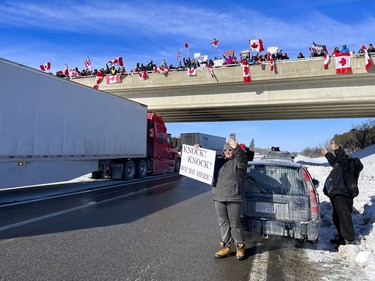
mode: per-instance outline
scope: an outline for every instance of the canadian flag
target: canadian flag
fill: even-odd
[[[257,52],[262,52],[264,50],[263,43],[261,39],[252,39],[254,40],[249,40],[249,44],[252,51]]]
[[[84,61],[84,66],[85,64],[86,69],[90,69],[91,71],[92,67],[90,58],[89,58]]]
[[[250,71],[248,62],[246,60],[242,60],[241,63],[243,71],[243,81],[244,83],[248,83],[252,82],[251,76],[250,75]]]
[[[165,68],[154,66],[154,71],[161,74],[165,74],[169,72],[169,70],[167,66]]]
[[[345,53],[340,53],[335,56],[336,68],[336,74],[347,74],[352,73],[351,63],[350,58],[350,53],[348,52],[343,52]]]
[[[197,74],[197,70],[195,68],[191,68],[187,70],[187,74],[190,76],[196,76]]]
[[[212,78],[216,77],[215,76],[213,68],[213,66],[209,65],[205,67],[209,70],[209,71],[211,75]]]
[[[105,78],[106,74],[99,71],[96,73],[96,77],[95,80],[96,84],[92,87],[96,89],[100,88],[99,87],[99,83],[100,84],[104,76]]]
[[[182,55],[181,51],[178,50],[177,59],[177,60],[181,60],[181,55]]]
[[[69,76],[69,70],[67,64],[65,70],[61,70],[57,71],[57,74],[62,75]]]
[[[274,70],[275,61],[274,60],[271,54],[268,52],[267,54],[267,58],[270,62],[271,66],[270,69],[272,73]]]
[[[327,49],[324,49],[324,69],[328,69],[328,65],[330,60],[330,57]]]
[[[361,45],[361,47],[364,51],[365,57],[365,69],[367,70],[372,66],[372,62],[368,53],[368,52],[367,48],[363,45]]]
[[[48,62],[42,65],[40,65],[40,69],[43,71],[45,71],[50,70],[51,66],[51,64],[52,63]]]
[[[148,77],[147,71],[138,71],[138,75],[141,80],[145,80],[149,78]]]
[[[106,78],[106,84],[111,84],[120,83],[121,81],[121,74],[115,74],[117,75],[112,75],[104,77]]]
[[[110,63],[113,65],[115,65],[124,66],[123,61],[123,57],[118,57],[113,59],[107,62]]]
[[[215,37],[214,40],[211,44],[213,47],[217,48],[218,47],[219,39],[218,41]]]

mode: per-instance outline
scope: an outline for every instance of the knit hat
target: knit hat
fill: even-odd
[[[224,144],[223,151],[226,150],[233,150],[233,149],[229,144],[228,142]]]

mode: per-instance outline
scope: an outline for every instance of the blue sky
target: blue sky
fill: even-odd
[[[196,52],[213,57],[215,52],[211,44],[214,38],[220,40],[216,54],[232,49],[238,52],[248,48],[248,39],[262,39],[265,46],[277,46],[288,54],[289,58],[295,58],[300,51],[309,56],[308,48],[314,40],[317,44],[326,44],[330,53],[335,46],[345,45],[357,52],[361,44],[375,43],[375,1],[369,1],[270,1],[147,1],[84,1],[28,1],[24,0],[14,1],[0,1],[0,57],[39,69],[40,64],[51,61],[53,73],[64,68],[66,63],[70,67],[84,68],[83,61],[90,56],[94,68],[104,67],[107,61],[119,56],[124,56],[126,70],[132,69],[137,62],[146,63],[152,60],[158,64],[165,58],[168,64],[177,64],[177,50],[182,51],[182,56],[186,58],[188,54],[184,46],[185,42],[189,43],[189,56]],[[236,132],[239,141],[248,144],[253,137],[257,146],[262,147],[280,146],[284,150],[298,151],[304,148],[319,146],[336,133],[343,133],[369,119],[337,119],[229,122],[197,123],[184,123],[168,124],[169,130],[173,135],[189,132],[199,132],[227,137],[230,132]]]

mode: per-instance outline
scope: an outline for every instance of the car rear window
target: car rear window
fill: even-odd
[[[285,152],[269,152],[268,155],[268,157],[273,158],[290,158],[288,159],[292,158],[290,154],[291,153]]]
[[[257,192],[274,194],[289,195],[307,195],[304,183],[304,179],[299,167],[286,167],[274,165],[249,165],[247,169],[248,188],[250,188],[250,192]]]

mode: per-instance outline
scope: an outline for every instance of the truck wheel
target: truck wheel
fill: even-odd
[[[125,180],[129,180],[134,179],[136,172],[136,168],[135,163],[131,160],[130,160],[125,163],[123,173],[123,177]]]
[[[139,161],[137,165],[137,177],[140,178],[144,178],[147,174],[147,162],[143,159]]]
[[[174,172],[177,172],[178,173],[180,169],[181,161],[181,160],[182,159],[178,158],[175,163],[175,168]]]

